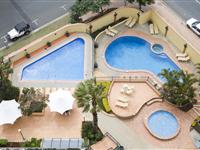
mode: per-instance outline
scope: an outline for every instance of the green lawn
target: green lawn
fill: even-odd
[[[59,19],[54,22],[43,28],[42,28],[36,32],[31,34],[27,36],[25,36],[19,39],[10,46],[8,47],[10,48],[6,48],[0,51],[0,57],[3,56],[4,56],[23,47],[24,46],[39,38],[56,30],[60,28],[68,23],[69,23],[69,15],[67,15]]]

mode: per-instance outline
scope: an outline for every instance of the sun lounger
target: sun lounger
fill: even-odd
[[[136,17],[134,17],[128,26],[130,28],[131,28],[135,25],[137,20]]]
[[[107,29],[105,31],[107,35],[114,37],[115,35],[115,34]]]
[[[150,24],[149,26],[150,32],[153,36],[154,33],[154,29],[153,24]]]
[[[116,106],[124,108],[128,107],[128,103],[125,103],[118,101],[116,102]]]
[[[110,26],[108,28],[109,32],[110,31],[114,33],[114,34],[118,34],[119,32],[119,31],[115,29]]]
[[[159,34],[159,32],[158,28],[156,24],[152,25],[154,26],[154,32],[155,34]]]
[[[187,53],[178,53],[177,52],[176,57],[186,57],[187,55]]]
[[[121,97],[117,99],[119,101],[124,103],[128,103],[128,99],[123,98],[125,97]]]
[[[190,60],[190,57],[188,56],[186,57],[178,57],[178,61],[186,62]]]
[[[130,95],[134,92],[132,91],[134,90],[130,89],[126,91],[125,94]]]
[[[132,21],[133,17],[129,17],[126,22],[125,25],[128,26]]]

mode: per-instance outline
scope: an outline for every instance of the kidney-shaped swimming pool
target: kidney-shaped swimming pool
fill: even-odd
[[[179,68],[165,53],[159,54],[152,52],[150,43],[141,38],[133,36],[122,36],[111,42],[107,48],[105,52],[105,58],[107,63],[112,67],[122,70],[126,71],[135,70],[146,70],[151,72],[157,75],[161,72],[162,69],[179,70],[181,70]]]

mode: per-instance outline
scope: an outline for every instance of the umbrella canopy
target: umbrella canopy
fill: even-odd
[[[5,124],[13,124],[17,118],[21,117],[22,115],[21,110],[17,107],[19,107],[19,103],[18,103],[14,100],[3,100],[0,104],[0,125]]]
[[[57,91],[56,91],[50,94],[49,98],[49,102],[48,104],[50,108],[51,111],[55,111],[60,113],[62,114],[66,111],[72,109],[74,100],[74,98],[73,98],[71,93],[70,92],[70,91],[59,90]]]

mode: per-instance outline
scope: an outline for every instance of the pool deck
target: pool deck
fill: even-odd
[[[22,138],[18,132],[18,129],[21,129],[23,134],[26,139],[30,139],[31,137],[42,138],[81,138],[81,126],[83,119],[83,117],[81,113],[81,110],[77,108],[76,104],[75,103],[73,109],[71,112],[69,116],[62,115],[56,112],[50,112],[50,108],[46,107],[44,115],[40,116],[21,116],[23,117],[17,119],[13,125],[11,124],[0,125],[0,132],[1,138],[5,138],[9,140],[10,141],[22,141]]]
[[[143,81],[139,82],[133,81],[126,82],[120,81],[114,81],[111,86],[111,87],[108,98],[110,107],[114,114],[115,114],[119,117],[126,118],[134,117],[138,113],[141,108],[145,103],[153,98],[159,97],[159,95],[147,82]],[[122,89],[124,84],[128,85],[128,86],[133,88],[133,93],[129,95],[123,94],[120,92]],[[128,106],[124,108],[117,106],[116,103],[117,103],[119,99],[124,99],[128,101]],[[144,90],[145,88],[145,92]]]
[[[190,62],[185,63],[181,62],[178,62],[176,57],[175,56],[176,53],[179,52],[176,47],[175,47],[170,43],[161,35],[160,34],[152,36],[151,34],[150,36],[148,25],[146,24],[142,25],[138,25],[138,24],[131,29],[122,24],[119,25],[114,28],[121,32],[114,37],[111,37],[105,34],[105,32],[102,32],[100,36],[97,39],[97,43],[103,43],[98,45],[100,46],[96,49],[96,55],[95,55],[97,63],[98,63],[98,69],[95,69],[95,76],[99,77],[100,78],[104,78],[114,76],[122,76],[122,74],[127,74],[131,72],[137,72],[135,71],[124,71],[114,68],[107,64],[106,60],[105,59],[105,51],[107,47],[111,42],[119,37],[124,36],[137,36],[146,40],[151,44],[156,44],[154,43],[161,44],[164,48],[165,53],[170,57],[170,59],[175,63],[182,69],[189,72],[196,72],[194,65]]]
[[[45,81],[46,80],[38,81],[40,80],[34,81],[35,80],[31,81],[25,80],[26,81],[21,80],[21,76],[23,68],[32,63],[43,57],[57,49],[61,46],[64,45],[69,42],[73,41],[74,39],[81,38],[83,39],[85,43],[84,47],[84,79],[88,79],[92,77],[93,75],[93,61],[94,63],[93,56],[93,42],[90,36],[86,34],[82,33],[76,33],[78,34],[74,34],[67,38],[61,40],[56,43],[46,50],[39,52],[32,57],[28,59],[23,59],[15,64],[13,69],[14,71],[12,77],[12,81],[15,86],[22,87],[29,87],[31,86],[40,88],[47,87],[75,87],[75,85],[81,81],[65,80],[66,81],[60,80],[56,80],[58,81],[53,80]]]

